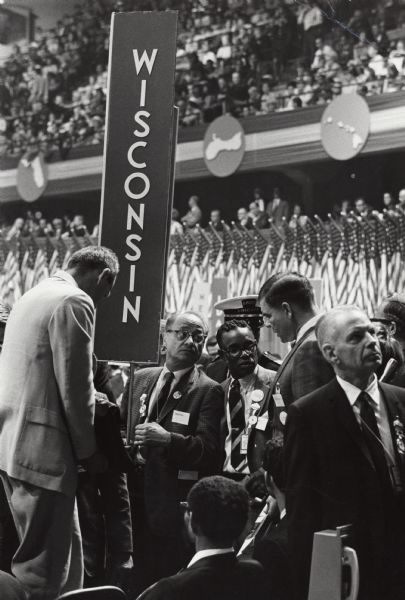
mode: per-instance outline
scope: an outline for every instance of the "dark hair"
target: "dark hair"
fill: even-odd
[[[111,250],[105,247],[99,246],[86,246],[74,252],[68,262],[67,268],[76,270],[80,273],[84,273],[88,271],[95,270],[101,271],[105,269],[110,269],[112,277],[114,278],[118,275],[119,269],[119,263],[116,254]]]
[[[278,307],[284,302],[297,306],[304,311],[310,311],[313,307],[315,303],[314,292],[310,281],[304,276],[294,272],[275,274],[265,282],[259,292],[258,299],[260,302],[263,298],[269,306]]]
[[[241,484],[220,476],[210,476],[202,479],[193,486],[188,495],[187,502],[192,514],[192,526],[194,531],[199,532],[215,544],[222,546],[232,545],[242,532],[246,524],[249,511],[249,499],[247,491]]]
[[[216,335],[217,342],[219,347],[223,349],[222,342],[222,338],[224,333],[240,328],[247,328],[253,332],[252,328],[247,321],[240,319],[232,319],[234,320],[225,321],[219,328]]]
[[[396,326],[396,332],[394,336],[396,339],[405,340],[405,296],[396,294],[392,295],[384,300],[377,310],[375,316],[387,319],[394,322]]]

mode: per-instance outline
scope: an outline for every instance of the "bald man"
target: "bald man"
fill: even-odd
[[[405,439],[405,390],[376,381],[375,371],[381,363],[381,354],[374,326],[363,312],[355,307],[337,307],[322,317],[317,325],[316,334],[323,355],[334,369],[335,377],[331,382],[295,402],[289,407],[286,430],[285,451],[288,532],[292,561],[292,571],[296,585],[296,600],[307,599],[313,532],[334,528],[351,523],[353,534],[350,544],[357,551],[360,568],[360,600],[398,600],[405,597],[405,503],[404,499],[405,479],[404,475]]]

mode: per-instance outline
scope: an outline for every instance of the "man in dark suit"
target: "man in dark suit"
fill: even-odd
[[[267,492],[264,482],[264,475],[261,469],[265,444],[270,434],[268,423],[269,388],[276,372],[265,369],[258,364],[257,343],[250,326],[243,320],[226,321],[217,331],[217,339],[221,355],[227,364],[230,375],[222,384],[225,396],[225,411],[221,431],[223,441],[221,445],[224,450],[223,476],[239,481],[244,480],[251,496],[266,497]]]
[[[333,369],[323,357],[316,340],[315,327],[320,317],[311,283],[307,278],[296,273],[277,273],[264,283],[259,292],[258,301],[261,307],[265,327],[271,327],[282,342],[294,342],[293,347],[284,359],[272,384],[271,395],[275,402],[276,408],[275,414],[277,423],[280,417],[279,425],[282,430],[286,416],[285,407],[306,394],[317,389],[333,378]]]
[[[273,194],[273,198],[268,204],[266,210],[268,218],[272,218],[274,225],[278,226],[282,224],[283,218],[288,221],[289,213],[289,206],[287,201],[281,199],[280,194],[278,188],[275,188]]]
[[[263,322],[260,306],[257,306],[257,295],[247,295],[221,300],[214,305],[214,309],[223,311],[225,322],[235,319],[241,319],[247,322],[253,333],[257,342],[259,343],[260,332]],[[209,377],[221,383],[229,376],[229,370],[226,360],[219,356],[207,366],[206,372]],[[276,359],[268,352],[261,352],[258,347],[258,364],[268,370],[277,370],[280,366]]]
[[[263,582],[263,569],[257,561],[237,557],[232,546],[245,527],[249,510],[248,495],[241,485],[220,476],[204,478],[194,485],[187,498],[187,511],[185,515],[185,521],[188,533],[195,541],[196,553],[186,568],[176,575],[162,580],[144,593],[138,600],[206,600],[210,599],[231,600],[264,600]]]
[[[161,578],[175,573],[186,561],[187,551],[182,535],[182,516],[179,502],[185,499],[190,488],[196,480],[219,471],[220,455],[220,424],[224,409],[222,388],[194,366],[200,357],[207,334],[207,327],[198,314],[187,312],[171,317],[167,320],[164,341],[166,348],[166,361],[164,367],[146,368],[135,373],[132,388],[132,397],[128,399],[128,421],[129,441],[135,444],[135,471],[129,475],[132,513],[134,528],[134,553],[135,577],[139,591]]]
[[[360,600],[398,600],[405,597],[405,504],[404,500],[405,414],[405,393],[401,388],[378,382],[375,373],[381,362],[381,354],[374,326],[363,312],[355,307],[337,307],[322,317],[317,326],[317,337],[324,356],[333,367],[336,377],[329,383],[289,406],[284,451],[288,532],[297,600],[307,599],[313,533],[317,531],[352,524],[352,537],[350,544],[358,554],[360,574]]]

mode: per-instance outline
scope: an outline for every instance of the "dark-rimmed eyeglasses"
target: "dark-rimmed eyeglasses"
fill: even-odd
[[[256,343],[252,343],[241,347],[231,346],[227,349],[223,351],[233,358],[239,358],[242,354],[243,353],[254,354],[257,349],[257,345]]]
[[[171,332],[175,334],[176,340],[183,341],[187,339],[191,336],[194,343],[202,343],[207,336],[202,331],[196,330],[192,331],[187,329],[181,329],[177,330],[167,329],[167,334]]]

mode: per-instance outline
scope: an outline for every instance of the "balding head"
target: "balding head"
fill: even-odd
[[[319,346],[325,358],[333,367],[337,375],[363,389],[372,375],[381,363],[381,352],[374,327],[367,315],[360,309],[354,306],[343,306],[333,308],[320,319],[316,328],[316,334]]]

